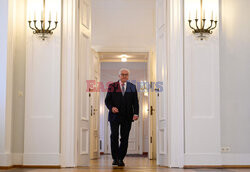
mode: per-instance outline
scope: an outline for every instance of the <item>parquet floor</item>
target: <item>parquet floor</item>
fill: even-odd
[[[187,169],[169,168],[157,166],[155,160],[150,160],[149,161],[147,157],[126,157],[124,161],[126,165],[127,166],[123,167],[112,166],[112,159],[110,155],[101,155],[101,158],[97,160],[91,160],[90,162],[90,166],[88,167],[66,168],[56,169],[52,169],[30,168],[14,168],[7,170],[0,170],[0,172],[250,172],[250,169]]]

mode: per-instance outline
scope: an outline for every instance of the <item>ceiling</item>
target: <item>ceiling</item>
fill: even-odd
[[[154,47],[155,43],[155,0],[92,0],[92,9],[91,13],[92,17],[92,47],[95,51],[100,52],[147,52],[151,51]]]

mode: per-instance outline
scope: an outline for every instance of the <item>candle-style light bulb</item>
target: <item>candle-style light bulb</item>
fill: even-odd
[[[212,21],[213,19],[213,12],[212,10],[211,19]]]
[[[36,20],[36,12],[34,10],[34,20]]]
[[[41,20],[43,20],[43,9],[41,12]]]
[[[56,21],[58,21],[58,13],[56,11]]]
[[[205,8],[203,11],[203,19],[205,19]]]
[[[196,8],[196,19],[198,19],[198,10]]]
[[[191,20],[191,12],[189,10],[189,20]]]
[[[51,21],[51,12],[50,10],[49,17],[49,21]]]

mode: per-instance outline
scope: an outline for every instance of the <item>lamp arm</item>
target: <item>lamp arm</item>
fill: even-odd
[[[31,26],[31,21],[28,21],[29,25],[29,26],[32,30],[36,31],[36,29]]]
[[[196,23],[197,30],[200,30],[198,26],[198,19],[195,19]]]
[[[48,21],[49,25],[46,30],[47,31],[50,29],[51,25],[51,21]]]
[[[207,30],[211,30],[209,29],[212,28],[213,24],[213,20],[209,20],[211,21],[211,25],[207,28]]]
[[[203,23],[202,21],[202,29],[204,29],[205,25],[206,19],[202,19]]]
[[[36,22],[38,21],[34,20],[34,26],[36,30],[40,30],[37,28]]]
[[[191,29],[195,30],[195,28],[191,26],[191,22],[193,21],[189,20],[189,25]]]
[[[55,30],[57,27],[58,21],[55,22],[55,27],[54,28],[49,31],[51,31]]]
[[[210,29],[210,31],[216,28],[217,26],[217,21],[215,21],[215,26],[214,27]]]

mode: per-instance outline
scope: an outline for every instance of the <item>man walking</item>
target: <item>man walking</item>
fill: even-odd
[[[109,85],[107,94],[105,99],[105,103],[109,111],[108,121],[110,122],[111,132],[111,137],[110,135],[111,143],[111,150],[113,161],[112,165],[125,166],[123,160],[126,155],[128,146],[129,133],[131,128],[131,125],[134,120],[138,120],[139,116],[139,107],[136,86],[130,82],[127,81],[129,77],[129,69],[122,68],[119,73],[120,80]],[[120,128],[120,133],[121,137],[120,142],[120,146],[118,141],[119,137],[119,126]]]

